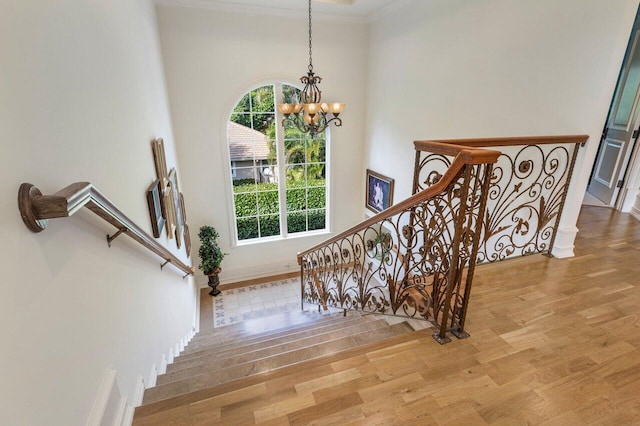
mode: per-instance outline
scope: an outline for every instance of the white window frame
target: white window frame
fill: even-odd
[[[230,107],[224,121],[225,148],[226,158],[225,164],[227,169],[227,185],[226,185],[229,202],[230,221],[229,222],[233,237],[231,247],[252,245],[284,240],[311,237],[331,233],[332,226],[331,191],[331,165],[332,161],[331,150],[331,136],[330,127],[325,130],[325,229],[293,233],[289,235],[286,223],[286,171],[284,141],[284,130],[282,123],[284,117],[276,105],[283,103],[282,85],[286,85],[302,90],[301,86],[285,81],[267,81],[259,84],[253,85],[243,92]],[[241,240],[238,239],[238,231],[236,219],[234,191],[233,186],[233,174],[235,168],[231,166],[231,160],[228,140],[227,125],[236,106],[245,95],[256,89],[268,85],[274,86],[275,94],[276,155],[279,180],[278,185],[278,197],[280,213],[280,235]]]

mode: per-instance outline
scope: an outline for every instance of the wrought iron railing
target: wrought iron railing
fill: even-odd
[[[551,254],[579,148],[588,139],[586,135],[507,138],[452,140],[441,140],[437,142],[477,148],[490,147],[502,152],[493,169],[487,202],[487,210],[481,230],[480,246],[477,259],[479,263],[503,260],[507,258],[539,253]],[[429,143],[417,141],[416,146],[416,169],[413,192],[419,192],[430,186],[446,169],[453,159],[450,155],[440,155],[429,152]]]
[[[479,243],[492,168],[500,153],[496,151],[474,149],[436,142],[421,142],[421,148],[443,157],[453,156],[445,171],[432,179],[429,186],[411,197],[352,228],[298,255],[301,272],[303,302],[327,306],[417,318],[432,321],[439,328],[434,338],[442,344],[451,340],[445,334],[450,331],[460,337],[465,335],[463,328],[470,290],[466,277],[475,265]]]
[[[450,332],[460,338],[469,336],[464,329],[473,277],[476,264],[537,253],[551,254],[579,148],[588,139],[586,135],[567,136],[421,141],[414,142],[416,150],[413,196],[354,227],[298,255],[301,272],[303,302],[345,309],[351,309],[423,319],[433,322],[439,329],[433,337],[442,344],[451,341],[445,333]],[[498,148],[500,152],[480,148]]]

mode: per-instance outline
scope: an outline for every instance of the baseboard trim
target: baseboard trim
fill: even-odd
[[[132,417],[127,424],[126,420],[127,416],[126,415],[129,408],[130,408],[125,397],[121,395],[119,406],[118,406],[115,418],[114,425],[131,426],[132,422]],[[131,407],[131,408],[133,412],[133,407]]]
[[[220,284],[219,288],[230,285],[247,281],[268,279],[266,282],[274,277],[277,277],[291,274],[300,275],[300,270],[297,264],[295,267],[284,267],[270,269],[265,267],[249,268],[244,268],[243,270],[244,274],[237,274],[232,272],[229,277],[223,277],[224,273],[224,267],[223,272],[220,278]],[[200,289],[207,288],[207,282],[202,282],[198,285]]]
[[[640,221],[640,209],[634,205],[631,209],[629,213],[631,216]]]
[[[127,398],[122,395],[117,384],[117,371],[109,368],[106,371],[102,381],[87,424],[89,426],[113,425],[130,426],[132,422],[132,418],[127,422],[127,412],[130,408],[133,413],[133,408],[127,404]]]
[[[116,371],[108,368],[105,373],[99,387],[98,392],[89,416],[87,423],[88,426],[100,426],[105,415],[114,387],[116,384]]]
[[[299,277],[300,273],[299,271],[291,272],[250,279],[239,281],[227,284],[219,284],[218,289],[222,291],[240,288],[270,282]]]
[[[132,425],[135,411],[135,407],[130,406],[126,404],[126,409],[124,413],[123,419],[121,425],[124,426],[130,426]]]
[[[136,386],[132,400],[132,403],[133,407],[137,407],[141,405],[144,396],[145,386],[144,377],[143,379],[142,375],[138,375],[137,381],[136,382]]]
[[[161,362],[158,371],[159,374],[165,374],[167,369],[168,362],[167,361],[167,357],[163,352]]]
[[[155,363],[153,363],[151,369],[151,371],[149,377],[147,388],[156,386],[157,381],[158,371]]]

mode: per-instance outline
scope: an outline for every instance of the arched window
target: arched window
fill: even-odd
[[[313,138],[290,125],[282,126],[282,116],[275,105],[279,103],[297,103],[300,90],[287,84],[277,83],[258,87],[245,94],[235,107],[229,119],[227,130],[227,136],[234,206],[234,223],[238,242],[277,237],[283,238],[292,235],[324,230],[328,228],[327,201],[328,197],[328,142],[325,132]]]

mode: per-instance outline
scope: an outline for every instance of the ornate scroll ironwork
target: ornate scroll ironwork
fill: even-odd
[[[479,234],[491,165],[465,165],[455,179],[439,194],[410,206],[397,214],[387,217],[345,237],[304,254],[301,259],[303,302],[328,306],[415,318],[431,321],[440,328],[434,336],[441,344],[450,340],[446,335],[447,331],[461,332],[470,287],[463,278],[463,269],[474,265]]]
[[[585,135],[533,137],[452,141],[417,141],[412,197],[352,229],[298,256],[301,269],[303,302],[345,309],[351,309],[423,319],[433,322],[439,329],[434,338],[442,344],[451,340],[445,335],[448,331],[460,338],[468,337],[464,327],[476,262],[492,262],[511,257],[551,251],[560,220],[579,146],[587,140]],[[474,148],[499,145],[502,153]]]
[[[550,254],[558,227],[579,145],[554,144],[547,145],[507,146],[498,148],[502,153],[493,168],[487,202],[487,210],[481,229],[480,246],[478,252],[478,262],[494,262],[508,258],[538,253],[546,253]],[[416,161],[417,168],[414,180],[414,193],[433,185],[451,163],[451,157],[426,153],[423,159],[418,154]]]

